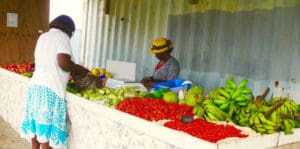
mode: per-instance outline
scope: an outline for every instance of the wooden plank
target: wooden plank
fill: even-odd
[[[31,61],[33,61],[33,54],[36,41],[39,35],[38,31],[41,30],[45,31],[48,29],[49,17],[49,0],[42,0],[44,1],[36,0],[25,0],[27,1],[19,0],[2,0],[0,7],[0,56],[1,54],[0,64],[21,63]],[[8,12],[18,13],[18,28],[11,28],[6,26],[6,18]]]

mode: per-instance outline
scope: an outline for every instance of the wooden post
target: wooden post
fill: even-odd
[[[109,15],[110,5],[110,0],[104,0],[104,13],[105,15]]]

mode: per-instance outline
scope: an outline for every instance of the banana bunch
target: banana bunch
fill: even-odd
[[[219,94],[215,96],[214,96],[213,100],[214,104],[218,106],[222,111],[227,112],[230,117],[236,112],[239,107],[244,107],[248,105],[252,100],[251,94],[252,92],[247,86],[248,80],[246,79],[243,80],[237,85],[232,78],[228,78],[225,83],[225,87],[223,87],[217,88]]]
[[[221,110],[218,106],[216,106],[212,100],[211,100],[208,99],[203,102],[204,108],[203,116],[205,120],[210,121],[231,121],[229,115],[225,112]]]
[[[276,111],[281,114],[293,113],[297,113],[299,109],[299,107],[295,101],[289,98],[283,98],[285,100],[284,104],[277,109]],[[279,97],[277,97],[272,99],[271,99],[270,103],[273,104],[281,99],[283,99]]]
[[[257,112],[252,114],[249,120],[250,125],[252,125],[251,128],[262,134],[270,134],[275,132],[278,131],[279,127],[278,129],[278,125],[277,123],[266,118],[263,113]]]
[[[270,119],[277,119],[277,123],[281,124],[280,125],[280,130],[284,132],[286,134],[293,134],[293,128],[295,128],[297,124],[298,121],[295,119],[293,119],[293,116],[286,118],[283,117],[283,115],[293,115],[299,112],[299,107],[296,102],[289,98],[283,98],[285,101],[283,105],[282,105],[278,108],[270,115]],[[283,99],[278,97],[271,99],[270,103],[273,104],[278,101]]]
[[[195,106],[193,108],[193,112],[192,110],[193,114],[194,114],[200,117],[202,117],[204,113],[204,108],[200,105]]]
[[[276,118],[277,115],[272,115],[274,119],[270,120],[265,117],[264,113],[270,110],[272,108],[265,105],[260,106],[262,107],[257,107],[257,105],[253,102],[252,102],[246,107],[242,107],[239,109],[238,110],[235,117],[235,122],[239,125],[249,127],[258,132],[262,134],[268,134],[273,133],[278,130],[280,126],[278,122],[278,117]]]
[[[281,127],[282,131],[286,134],[293,134],[293,128],[295,128],[297,123],[298,122],[293,119],[283,119],[283,125],[281,125]]]
[[[246,107],[242,107],[237,110],[236,115],[234,118],[234,122],[239,125],[242,126],[250,127],[251,126],[249,122],[249,120],[252,115],[252,113],[254,113],[257,109],[256,110],[256,105],[252,103],[251,103]]]

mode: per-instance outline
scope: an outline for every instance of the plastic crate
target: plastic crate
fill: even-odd
[[[154,90],[168,89],[172,91],[177,93],[181,90],[187,90],[191,87],[191,83],[190,81],[186,81],[182,79],[178,78],[180,79],[176,79],[163,82],[157,83],[154,85]]]

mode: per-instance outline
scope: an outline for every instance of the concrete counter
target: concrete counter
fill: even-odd
[[[289,135],[287,136],[282,133],[276,133],[269,135],[260,136],[241,139],[232,139],[218,143],[218,144],[208,142],[179,131],[173,130],[128,114],[82,98],[71,93],[67,93],[68,112],[69,118],[68,122],[69,132],[69,140],[68,144],[70,149],[103,148],[107,149],[110,148],[137,148],[154,149],[158,148],[169,149],[179,148],[182,149],[203,148],[207,149],[248,148],[270,148],[293,143],[300,141],[300,129],[294,129],[294,135]],[[0,114],[13,128],[19,132],[23,115],[23,110],[25,105],[26,93],[29,81],[29,78],[27,78],[0,68]]]

